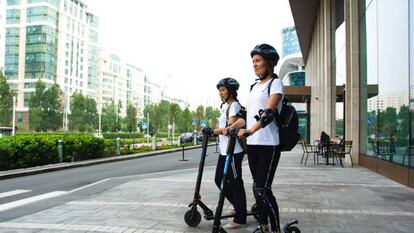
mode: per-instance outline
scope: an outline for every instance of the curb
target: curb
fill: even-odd
[[[148,152],[133,154],[128,155],[114,156],[103,158],[95,159],[73,162],[68,162],[53,164],[44,165],[35,167],[4,171],[0,172],[0,180],[19,177],[36,174],[61,170],[80,167],[88,166],[106,163],[136,159],[147,157],[155,155],[159,155],[174,152],[182,151],[183,149],[182,147],[180,148],[170,149]],[[185,147],[184,150],[189,150],[201,148],[201,144],[196,146]],[[215,144],[210,144],[207,146],[215,146]]]

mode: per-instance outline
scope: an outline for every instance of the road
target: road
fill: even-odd
[[[5,221],[61,204],[69,200],[74,200],[106,190],[114,186],[133,179],[132,176],[159,172],[179,170],[193,168],[198,168],[201,153],[201,149],[194,149],[190,150],[186,150],[184,155],[187,161],[180,161],[182,158],[182,152],[176,152],[147,157],[108,163],[44,173],[22,177],[0,180],[0,221]],[[205,166],[215,166],[216,164],[218,153],[215,153],[215,145],[208,148]],[[87,189],[83,189],[91,184],[95,184]]]

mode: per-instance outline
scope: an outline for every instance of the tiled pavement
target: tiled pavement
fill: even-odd
[[[357,167],[352,168],[348,166],[344,168],[321,165],[313,165],[312,161],[308,161],[308,166],[299,165],[301,151],[296,148],[293,152],[283,153],[276,175],[273,189],[279,204],[282,222],[295,218],[299,220],[301,232],[414,232],[414,190],[363,168]],[[18,232],[100,232],[123,233],[211,232],[212,222],[203,219],[197,227],[188,227],[184,221],[184,214],[189,209],[187,205],[192,201],[197,169],[185,170],[135,176],[106,191],[82,199],[72,200],[52,208],[5,222],[0,222],[0,231],[9,233]],[[213,209],[217,203],[218,191],[213,181],[214,167],[206,167],[204,172],[201,194],[203,202]],[[254,203],[251,189],[252,181],[246,160],[243,166],[243,176],[247,193],[248,207]],[[242,229],[227,231],[230,232],[252,232],[257,224],[253,217],[249,217],[247,227]],[[228,220],[222,220],[223,224]]]

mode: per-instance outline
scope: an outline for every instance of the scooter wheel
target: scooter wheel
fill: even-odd
[[[256,204],[253,204],[251,208],[251,212],[256,214],[253,214],[253,216],[257,221],[259,218],[258,213],[258,209]]]
[[[184,219],[187,225],[191,227],[194,227],[198,225],[201,221],[201,214],[196,210],[190,209],[192,210],[187,211],[184,217]]]
[[[300,233],[301,232],[298,227],[294,226],[292,226],[288,227],[285,231],[285,233]]]

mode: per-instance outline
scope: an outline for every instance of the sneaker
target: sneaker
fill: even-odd
[[[234,215],[235,216],[236,215],[236,211],[233,209],[231,209],[229,210],[223,213],[225,214],[222,215],[231,216],[229,215]]]
[[[245,227],[245,224],[240,224],[233,221],[231,221],[229,222],[223,226],[223,229],[236,229]]]

